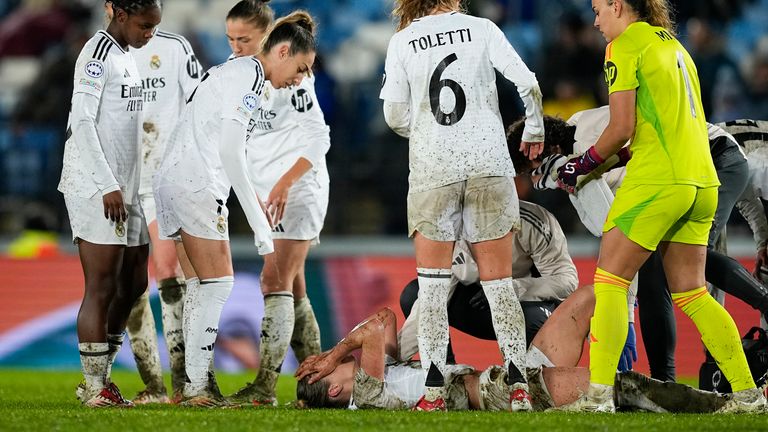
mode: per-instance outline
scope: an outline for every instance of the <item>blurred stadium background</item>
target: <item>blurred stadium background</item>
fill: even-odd
[[[82,273],[69,233],[69,225],[61,195],[57,191],[75,60],[83,43],[103,24],[102,0],[1,0],[0,5],[0,275],[0,367],[79,368],[74,321],[82,293]],[[415,276],[411,245],[405,236],[405,196],[407,189],[407,142],[390,131],[383,121],[378,94],[387,44],[394,27],[390,18],[391,0],[272,0],[278,16],[296,8],[307,8],[320,23],[320,51],[315,68],[317,95],[331,129],[332,147],[327,157],[331,180],[331,198],[321,244],[312,250],[307,267],[309,293],[320,321],[324,348],[332,345],[360,319],[385,304],[398,308],[399,290]],[[470,0],[469,12],[495,20],[540,80],[546,113],[567,118],[574,112],[607,103],[601,65],[605,43],[593,27],[589,0]],[[679,36],[693,56],[698,68],[707,118],[713,122],[741,118],[768,119],[768,0],[674,0]],[[257,280],[261,263],[249,239],[247,224],[233,197],[230,203],[236,278],[235,292],[224,310],[220,338],[252,346],[248,356],[217,348],[217,367],[231,371],[255,366],[262,302]],[[205,68],[223,62],[230,53],[224,34],[223,19],[235,0],[164,0],[163,30],[185,34]],[[582,284],[591,282],[598,242],[587,235],[563,193],[536,194],[524,180],[518,184],[521,198],[541,204],[555,214],[568,235],[571,252],[579,268]],[[704,358],[696,331],[687,319],[679,316],[678,374],[693,377]],[[480,366],[500,361],[496,345],[454,335],[458,361]],[[729,226],[729,250],[752,271],[755,247],[745,222],[735,214]],[[522,113],[513,85],[499,81],[503,120],[508,124]],[[734,298],[726,301],[742,333],[758,322],[758,314]],[[121,350],[118,366],[134,367],[129,349]],[[156,319],[160,323],[155,287],[151,286]],[[648,370],[642,347],[639,370]],[[285,373],[294,366],[287,360]]]

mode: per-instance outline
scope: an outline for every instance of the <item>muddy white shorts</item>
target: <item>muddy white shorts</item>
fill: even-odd
[[[228,210],[226,206],[226,197],[216,197],[207,189],[193,192],[171,183],[165,183],[157,186],[155,194],[159,235],[161,239],[168,239],[179,240],[181,230],[192,236],[207,239],[228,241]]]
[[[519,201],[514,181],[511,177],[498,176],[473,178],[422,192],[409,192],[407,200],[408,224],[408,237],[413,237],[417,231],[432,241],[455,241],[460,238],[473,243],[499,239],[511,231],[520,229]]]
[[[76,244],[80,239],[94,244],[113,245],[120,245],[132,247],[149,244],[149,236],[146,221],[140,204],[137,199],[135,204],[126,206],[128,217],[125,222],[114,222],[104,217],[104,208],[102,195],[100,192],[89,198],[84,198],[71,195],[64,195],[65,203],[69,216],[73,239]]]
[[[329,184],[327,178],[319,179],[315,176],[305,179],[304,177],[290,188],[287,202],[282,220],[274,228],[272,234],[273,239],[304,240],[311,240],[313,244],[319,243],[319,235],[322,229],[327,210],[329,195]],[[261,198],[266,199],[268,195]]]

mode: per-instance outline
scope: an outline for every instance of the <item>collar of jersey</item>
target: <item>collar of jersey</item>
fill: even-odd
[[[108,38],[113,42],[115,47],[121,51],[122,53],[126,53],[125,52],[120,45],[109,33],[104,30],[100,30],[96,33],[100,33]]]

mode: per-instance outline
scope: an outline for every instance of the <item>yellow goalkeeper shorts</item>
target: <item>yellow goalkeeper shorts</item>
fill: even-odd
[[[649,250],[654,251],[660,242],[665,241],[706,246],[717,206],[718,187],[699,188],[691,185],[627,185],[619,188],[602,231],[607,232],[615,227],[619,228],[630,240]]]

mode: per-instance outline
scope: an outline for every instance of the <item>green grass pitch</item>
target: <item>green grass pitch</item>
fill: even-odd
[[[295,396],[295,380],[285,375],[279,381],[278,394],[281,404],[278,408],[242,409],[193,409],[174,406],[148,406],[125,410],[117,409],[93,410],[82,407],[74,396],[74,389],[80,378],[79,372],[55,372],[0,369],[0,431],[150,431],[157,432],[169,430],[189,432],[202,431],[300,431],[304,432],[343,431],[363,432],[370,431],[442,432],[449,431],[526,431],[545,432],[578,430],[639,432],[643,431],[768,431],[768,415],[676,415],[640,413],[597,414],[464,412],[430,413],[330,410],[299,410],[292,407]],[[113,379],[119,384],[124,395],[130,398],[142,387],[137,373],[116,370]],[[232,393],[253,376],[219,374],[218,379],[223,392]]]

